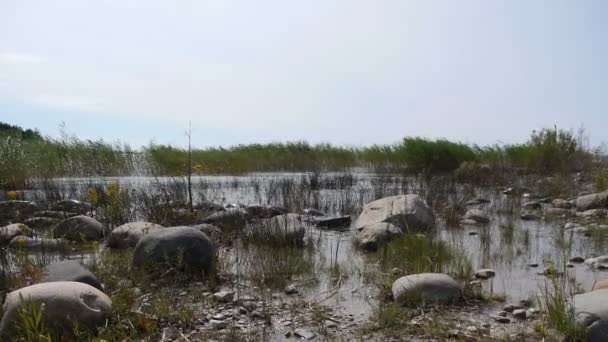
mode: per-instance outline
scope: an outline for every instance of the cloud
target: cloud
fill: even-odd
[[[45,57],[38,55],[28,53],[10,52],[0,52],[0,63],[13,64],[36,64],[46,62],[47,60]]]

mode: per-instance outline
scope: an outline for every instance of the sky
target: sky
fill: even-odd
[[[404,136],[443,138],[481,144],[524,142],[532,130],[556,125],[566,129],[586,128],[593,146],[608,140],[608,109],[608,0],[500,0],[418,1],[396,0],[308,0],[214,1],[96,0],[13,1],[0,0],[0,121],[38,129],[45,135],[58,136],[62,122],[66,131],[83,138],[125,142],[137,147],[150,143],[187,144],[185,133],[191,121],[193,144],[198,147],[303,140],[348,145],[365,145],[397,142]]]

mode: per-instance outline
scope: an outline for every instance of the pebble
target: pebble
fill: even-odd
[[[305,329],[297,329],[294,331],[294,335],[301,338],[305,340],[311,340],[316,337],[316,334],[315,333]]]
[[[496,321],[496,322],[506,324],[506,323],[510,323],[512,321],[509,318],[500,316],[496,316],[492,318]]]
[[[227,326],[227,322],[218,320],[210,320],[209,322],[214,329],[219,330],[225,329]]]
[[[289,295],[293,295],[298,293],[298,290],[294,284],[290,284],[292,285],[288,285],[285,289],[285,293]]]

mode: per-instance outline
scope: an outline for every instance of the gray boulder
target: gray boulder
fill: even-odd
[[[208,237],[198,229],[193,227],[171,227],[152,232],[144,236],[137,244],[134,251],[132,262],[133,267],[138,268],[157,267],[160,265],[169,265],[188,272],[199,272],[201,271],[210,272],[214,264],[215,252],[215,247]]]
[[[362,248],[369,251],[373,251],[377,250],[379,246],[403,234],[403,231],[398,227],[390,223],[382,222],[366,226],[362,229],[356,232],[354,236],[356,243]]]
[[[302,216],[298,214],[286,214],[250,223],[247,228],[246,234],[249,241],[264,244],[274,244],[299,246],[303,245],[306,228],[306,224],[303,220]]]
[[[447,303],[454,302],[460,299],[462,292],[458,283],[448,275],[439,273],[423,273],[405,276],[398,279],[392,284],[392,291],[393,297],[396,302],[413,304],[424,303]]]
[[[11,240],[9,244],[9,248],[14,249],[32,250],[39,251],[56,251],[66,249],[68,245],[68,241],[64,239],[33,238],[25,236],[17,236]]]
[[[205,234],[212,241],[214,245],[218,245],[226,240],[226,234],[224,234],[220,228],[210,224],[200,224],[198,225],[192,226]]]
[[[474,208],[473,209],[469,209],[465,214],[463,218],[463,220],[471,220],[481,224],[489,223],[490,221],[489,217],[486,212],[480,209]]]
[[[131,247],[135,247],[139,240],[144,236],[150,233],[165,228],[162,226],[154,223],[146,222],[130,222],[132,223],[127,223],[113,229],[108,240],[108,247],[119,249],[123,249]]]
[[[31,236],[34,234],[31,230],[27,225],[19,223],[14,223],[0,228],[0,245],[4,245],[9,243],[13,239],[18,236]]]
[[[98,278],[87,268],[81,263],[75,260],[69,260],[50,264],[44,267],[42,282],[52,282],[67,281],[84,283],[94,287],[100,291],[104,290],[102,285]]]
[[[597,209],[608,208],[608,190],[603,192],[597,193],[581,196],[576,199],[576,207],[578,211],[584,211],[592,209]]]
[[[51,206],[51,210],[55,211],[66,212],[70,212],[80,214],[84,214],[92,210],[93,208],[91,204],[84,202],[72,199],[63,200],[56,202]]]
[[[84,215],[79,215],[68,218],[60,222],[52,228],[52,234],[54,238],[64,238],[71,241],[83,242],[84,241],[94,241],[103,239],[103,227],[101,223],[95,219]]]
[[[576,321],[586,329],[587,335],[587,341],[594,342],[601,342],[608,341],[608,289],[600,289],[591,292],[575,295],[573,301],[575,315]]]
[[[586,218],[604,218],[608,216],[608,210],[606,209],[590,209],[581,212],[577,212],[576,215],[577,217]]]
[[[369,203],[365,205],[362,212],[353,226],[354,232],[359,232],[367,226],[383,222],[390,223],[398,227],[403,231],[427,231],[435,226],[435,216],[432,209],[417,195],[412,194],[400,195],[383,198]]]
[[[51,332],[60,334],[73,331],[74,323],[93,332],[99,327],[105,324],[112,311],[112,303],[110,298],[102,292],[92,286],[78,282],[49,282],[29,286],[9,293],[2,308],[3,314],[0,324],[0,339],[12,340],[17,332],[15,322],[19,320],[19,313],[24,301],[41,307],[43,318]]]

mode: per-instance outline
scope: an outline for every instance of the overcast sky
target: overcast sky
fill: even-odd
[[[534,128],[558,126],[569,129],[585,124],[595,145],[608,138],[608,1],[563,0],[395,1],[367,0],[245,1],[102,1],[56,1],[0,0],[0,121],[39,128],[43,134],[57,135],[59,123],[64,122],[68,131],[82,137],[119,140],[138,146],[151,141],[184,145],[187,125],[192,120],[194,144],[200,146],[295,140],[355,145],[394,142],[407,135],[441,137],[481,144],[524,141]]]

